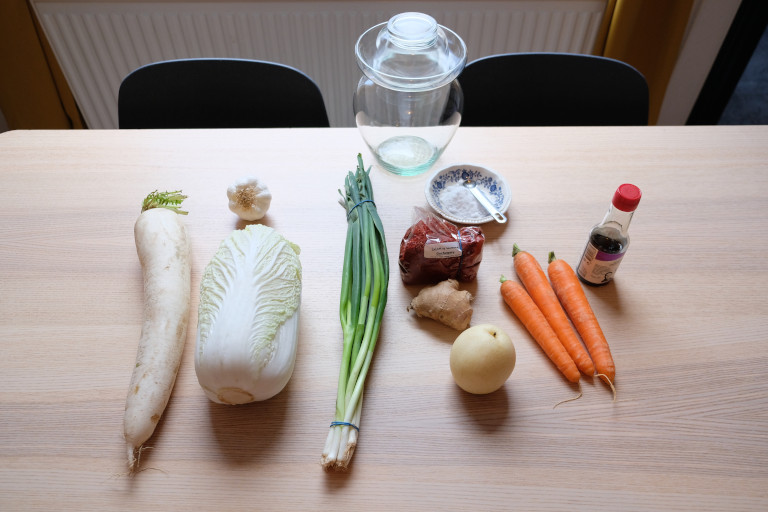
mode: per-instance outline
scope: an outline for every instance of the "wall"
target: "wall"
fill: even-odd
[[[658,124],[667,125],[681,125],[685,123],[711,68],[740,4],[740,0],[697,0],[694,4],[679,56],[668,85],[659,116]]]
[[[411,10],[426,12],[458,33],[467,44],[469,60],[496,53],[527,51],[591,53],[601,28],[607,0],[457,0],[352,2],[343,0],[325,1],[193,2],[70,2],[46,0],[33,0],[39,19],[62,67],[89,128],[117,128],[117,95],[121,81],[130,71],[144,64],[161,60],[196,57],[227,57],[276,61],[298,68],[315,80],[323,93],[332,126],[354,126],[352,96],[360,74],[354,55],[355,40],[369,27],[386,21],[394,14]]]
[[[37,31],[31,16],[23,11],[28,10],[28,5],[40,0],[1,0],[0,8],[0,81],[4,79],[14,87],[18,84],[33,84],[22,97],[17,94],[9,96],[0,87],[0,110],[4,110],[5,116],[0,118],[0,129],[9,124],[11,128],[39,128],[82,127],[82,121],[67,83],[60,71],[57,78],[54,72],[57,68],[56,59],[49,56],[43,40],[43,49],[37,52],[35,57],[25,57],[22,62],[16,57],[30,49],[29,39],[20,40],[14,34],[23,29],[26,35]],[[740,0],[695,0],[690,22],[684,38],[679,60],[671,76],[658,120],[658,124],[684,124],[700,90]],[[42,79],[28,79],[28,73],[33,69],[43,69]],[[41,120],[38,113],[43,113],[47,118],[64,119],[64,123]],[[41,92],[41,83],[54,83],[54,87]],[[50,0],[49,3],[67,3],[60,0]],[[120,3],[110,0],[100,0],[104,3]],[[26,16],[24,20],[19,19],[20,15]],[[358,3],[349,1],[350,6]]]
[[[0,108],[7,124],[12,128],[68,128],[77,127],[80,121],[74,101],[70,94],[55,60],[50,53],[50,49],[44,39],[39,38],[39,28],[26,0],[0,0]]]

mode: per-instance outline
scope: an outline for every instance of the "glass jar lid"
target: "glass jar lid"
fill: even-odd
[[[412,12],[396,14],[387,22],[373,26],[361,35],[356,44],[355,51],[358,65],[365,75],[378,84],[391,89],[409,91],[421,91],[434,89],[451,82],[460,74],[466,62],[466,46],[462,39],[454,32],[447,28],[437,24],[436,20],[427,14]]]

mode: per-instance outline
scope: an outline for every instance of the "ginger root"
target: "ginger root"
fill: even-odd
[[[411,302],[407,309],[409,311],[414,310],[418,317],[426,317],[440,322],[456,330],[463,330],[469,327],[470,322],[473,311],[471,304],[473,297],[468,291],[459,290],[459,282],[454,279],[448,279],[435,285],[423,288]]]

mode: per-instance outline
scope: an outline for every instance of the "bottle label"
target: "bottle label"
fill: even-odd
[[[605,284],[611,280],[620,264],[625,253],[620,253],[616,254],[603,252],[596,248],[592,243],[588,243],[577,269],[579,276],[584,280],[593,284]]]

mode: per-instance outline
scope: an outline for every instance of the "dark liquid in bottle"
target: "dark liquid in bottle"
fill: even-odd
[[[600,251],[611,254],[618,254],[623,252],[625,246],[622,240],[615,238],[616,234],[605,234],[599,231],[594,231],[590,237],[590,243],[596,247]]]

